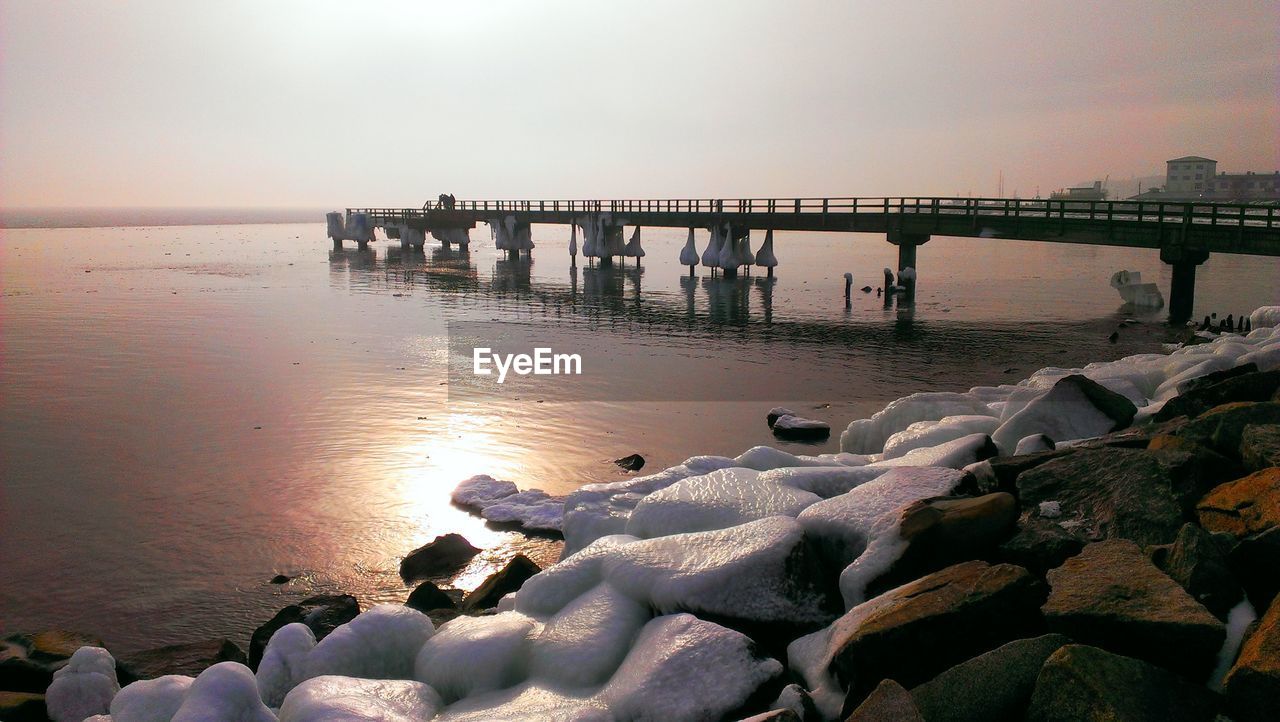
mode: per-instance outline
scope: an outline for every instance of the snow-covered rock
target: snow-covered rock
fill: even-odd
[[[793,415],[779,417],[772,426],[774,435],[784,439],[805,440],[824,439],[830,435],[830,425],[820,420],[809,419]]]
[[[334,722],[338,720],[377,722],[415,722],[432,719],[442,706],[441,698],[429,685],[409,680],[380,680],[333,676],[320,676],[306,681],[289,693],[280,709],[279,722]]]
[[[432,636],[435,630],[431,620],[419,611],[396,604],[382,604],[372,608],[336,629],[311,650],[306,659],[306,678],[312,678],[327,675],[336,675],[377,679],[409,679],[413,677],[415,658],[425,642]]]
[[[937,421],[923,421],[912,423],[905,429],[890,436],[884,446],[883,459],[892,459],[900,457],[917,448],[931,447],[976,433],[991,434],[999,425],[999,419],[989,415],[959,415],[945,417]]]
[[[488,475],[475,475],[458,484],[451,495],[452,501],[460,505],[482,509],[486,506],[518,492],[518,487],[514,482],[503,480],[498,480]]]
[[[1015,456],[1053,450],[1055,445],[1052,439],[1043,433],[1037,433],[1026,436],[1019,440],[1013,453]]]
[[[582,688],[602,684],[608,680],[625,657],[636,636],[651,616],[648,607],[621,593],[606,581],[577,598],[548,621],[531,645],[531,675],[541,682]]]
[[[110,703],[120,688],[115,673],[115,660],[105,648],[84,646],[76,650],[65,665],[54,672],[52,682],[46,692],[46,704],[49,717],[56,722],[79,722],[90,716],[109,712]]]
[[[761,473],[760,480],[769,483],[786,486],[813,493],[822,498],[829,498],[843,494],[889,471],[891,467],[885,466],[863,465],[859,466],[817,466],[777,468]]]
[[[315,633],[303,623],[295,622],[284,626],[273,634],[265,649],[256,674],[257,685],[262,699],[269,707],[278,708],[290,690],[306,679],[306,658],[316,645]]]
[[[111,701],[110,710],[112,722],[169,722],[181,707],[195,678],[181,675],[166,675],[153,679],[136,681],[122,688]]]
[[[1256,309],[1250,313],[1249,318],[1252,328],[1256,330],[1261,327],[1280,327],[1280,305],[1275,306],[1263,306]]]
[[[634,509],[627,524],[626,534],[642,538],[650,538],[685,532],[706,531],[734,526],[753,520],[778,515],[794,517],[807,506],[818,501],[820,497],[809,492],[760,480],[760,472],[742,468],[729,468],[685,479],[645,497]]]
[[[487,475],[477,475],[464,480],[453,491],[451,497],[455,503],[477,510],[483,518],[493,522],[506,523],[515,522],[527,530],[560,530],[563,517],[564,497],[552,496],[539,489],[520,491],[513,482],[495,479]]]
[[[868,419],[856,420],[850,423],[841,436],[841,450],[850,453],[881,453],[889,437],[917,422],[935,420],[954,415],[990,415],[990,409],[986,403],[970,395],[954,392],[926,392],[914,394],[894,401]]]
[[[996,448],[990,437],[982,433],[975,433],[936,446],[916,448],[899,457],[874,462],[868,466],[877,467],[913,467],[934,466],[961,469],[968,465],[996,455]]]
[[[255,678],[247,666],[234,662],[223,662],[207,668],[191,684],[182,705],[172,718],[172,722],[268,722],[276,722],[277,718],[260,699]]]
[[[592,690],[566,690],[528,682],[511,688],[473,696],[448,707],[431,722],[526,722],[530,720],[551,720],[571,722],[617,722],[617,718],[608,711]]]
[[[1001,423],[1000,427],[992,435],[992,439],[1002,453],[1012,453],[1020,440],[1029,435],[1040,433],[1057,440],[1081,439],[1100,435],[1129,425],[1137,410],[1129,400],[1080,375],[1072,375],[1061,379],[1046,393],[1030,401],[1020,410]]]
[[[523,682],[529,675],[529,645],[531,638],[542,629],[538,621],[518,612],[503,612],[494,615],[477,617],[461,616],[447,622],[421,648],[416,657],[413,678],[429,685],[439,693],[444,701],[450,702],[479,693],[503,689]]]

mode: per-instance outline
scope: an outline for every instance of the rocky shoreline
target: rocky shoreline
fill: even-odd
[[[67,632],[9,635],[0,648],[0,719],[191,720],[488,719],[669,720],[1273,720],[1280,717],[1280,465],[1280,332],[1270,323],[1280,310],[1259,309],[1248,335],[1222,335],[1193,348],[1071,370],[1046,370],[1016,386],[906,397],[845,429],[841,453],[807,458],[760,446],[736,458],[696,457],[675,468],[613,484],[587,485],[556,505],[535,498],[539,520],[565,533],[565,558],[545,571],[520,556],[466,597],[432,584],[476,553],[466,540],[450,534],[408,554],[400,570],[406,583],[422,581],[403,604],[362,609],[351,595],[318,596],[288,607],[253,632],[247,651],[223,639],[112,657],[99,640]],[[511,492],[490,478],[471,493]]]

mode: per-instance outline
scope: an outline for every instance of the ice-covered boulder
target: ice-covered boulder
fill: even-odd
[[[514,687],[469,697],[445,708],[432,722],[527,722],[531,720],[562,720],[574,722],[617,722],[617,718],[608,711],[593,690],[570,690],[527,682]]]
[[[935,466],[958,469],[997,455],[997,448],[989,436],[983,433],[974,433],[936,446],[916,448],[899,457],[873,462],[870,466],[882,468]]]
[[[1142,283],[1140,272],[1121,270],[1111,276],[1110,285],[1118,291],[1124,303],[1143,308],[1157,309],[1164,305],[1163,298],[1156,283]]]
[[[562,558],[567,558],[599,538],[624,532],[631,512],[643,497],[653,492],[667,487],[682,479],[738,465],[733,458],[715,456],[701,456],[688,459],[681,464],[653,474],[617,482],[584,485],[570,494],[565,500],[562,530],[565,540],[565,546]]]
[[[966,477],[963,471],[932,467],[907,467],[892,470],[842,495],[816,503],[802,512],[797,519],[811,539],[815,540],[824,558],[837,568],[844,567],[840,577],[840,588],[847,609],[861,602],[867,585],[890,568],[907,547],[899,532],[901,519],[898,511],[913,501],[948,494]]]
[[[645,626],[630,653],[599,696],[618,720],[720,720],[742,706],[762,687],[782,674],[784,668],[778,661],[760,655],[751,639],[739,633],[687,614],[677,614],[657,618]]]
[[[169,722],[181,707],[195,678],[182,675],[166,675],[157,678],[137,681],[122,688],[111,701],[110,710],[112,722]]]
[[[504,612],[495,615],[475,617],[458,617],[446,623],[421,648],[416,658],[413,678],[429,685],[439,693],[446,703],[476,694],[511,687],[525,680],[529,673],[529,640],[540,631],[541,625],[537,620],[516,612]]]
[[[172,718],[172,722],[225,722],[230,719],[239,722],[276,722],[277,718],[260,699],[255,679],[248,667],[234,662],[223,662],[206,669],[191,684],[182,705]]]
[[[759,478],[763,482],[790,487],[813,493],[822,498],[829,498],[843,494],[858,486],[874,479],[889,471],[891,467],[864,465],[862,466],[816,466],[776,468],[762,473]]]
[[[880,453],[889,437],[916,422],[936,420],[955,415],[990,415],[990,409],[986,402],[967,394],[952,392],[926,392],[914,394],[894,401],[868,419],[854,420],[841,435],[841,450],[850,453]]]
[[[1272,327],[1280,327],[1280,306],[1262,306],[1252,311],[1249,316],[1249,319],[1253,329]]]
[[[565,498],[550,495],[539,489],[529,489],[502,498],[484,507],[480,512],[482,517],[490,521],[501,523],[515,522],[525,529],[534,530],[549,530],[560,531],[562,524]]]
[[[397,604],[382,604],[372,608],[335,630],[315,647],[306,657],[306,678],[312,678],[327,675],[336,675],[377,679],[409,679],[413,677],[414,662],[419,650],[434,632],[434,626],[428,617],[420,612]]]
[[[280,709],[279,722],[333,722],[337,720],[356,722],[415,722],[432,719],[442,706],[440,696],[429,686],[420,682],[408,680],[380,680],[333,676],[321,676],[306,681],[290,692]]]
[[[1031,434],[1042,433],[1056,440],[1082,439],[1099,435],[1130,425],[1137,410],[1132,402],[1082,375],[1070,375],[1059,380],[1050,390],[1029,403],[1002,423],[991,437],[1002,453],[1012,453],[1020,440]]]
[[[1022,438],[1018,442],[1013,453],[1014,456],[1018,456],[1046,451],[1051,451],[1055,449],[1055,444],[1051,438],[1045,434],[1041,433],[1035,433]]]
[[[801,528],[794,519],[776,516],[721,530],[674,535],[635,541],[614,537],[597,543],[527,581],[516,602],[517,609],[535,615],[551,613],[600,582],[606,580],[623,593],[661,613],[683,611],[713,615],[731,625],[771,624],[778,628],[814,626],[830,619],[838,606]]]
[[[451,500],[459,505],[481,509],[488,505],[518,492],[518,487],[514,482],[495,479],[491,476],[482,474],[473,476],[459,483],[451,494]]]
[[[991,434],[999,425],[999,419],[989,415],[959,415],[945,417],[937,421],[923,421],[913,423],[905,429],[890,436],[884,445],[883,454],[884,460],[898,458],[915,449],[935,446],[976,433]]]
[[[89,716],[108,712],[111,701],[120,688],[115,674],[115,660],[105,648],[85,646],[78,649],[73,653],[66,665],[54,672],[52,682],[47,690],[45,699],[49,717],[56,722],[79,722]]]
[[[262,699],[269,707],[278,708],[290,690],[306,679],[306,658],[316,645],[316,638],[310,628],[301,623],[291,623],[280,629],[273,635],[266,648],[256,674],[257,685]]]
[[[855,465],[853,455],[838,455],[806,456],[796,455],[768,446],[755,446],[734,458],[735,465],[758,471],[766,471],[787,467],[804,467],[813,466],[836,467]]]
[[[621,593],[606,581],[577,598],[548,621],[531,645],[531,673],[539,681],[582,688],[604,684],[619,666],[640,630],[651,617],[648,607]]]
[[[742,468],[729,468],[685,479],[647,496],[636,506],[627,524],[626,533],[643,539],[685,532],[694,532],[720,529],[775,515],[795,516],[806,507],[820,500],[818,496],[809,492],[760,480],[760,472]]]
[[[830,426],[824,421],[809,419],[793,415],[779,417],[772,426],[772,430],[775,436],[783,439],[794,440],[815,440],[826,439],[830,434]]]

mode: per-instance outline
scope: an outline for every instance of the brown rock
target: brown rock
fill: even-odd
[[[1272,604],[1259,623],[1256,630],[1246,639],[1235,663],[1224,680],[1224,689],[1230,711],[1237,722],[1274,722],[1280,715],[1280,605]]]
[[[1256,472],[1238,480],[1219,485],[1201,499],[1196,509],[1202,526],[1209,531],[1229,533],[1238,538],[1259,534],[1280,525],[1280,468],[1274,467]]]
[[[456,605],[453,599],[446,593],[433,583],[429,581],[424,581],[409,595],[404,604],[409,607],[425,613],[437,609],[455,609]]]
[[[930,722],[967,722],[971,720],[983,720],[987,722],[1016,722],[1024,718],[1041,668],[1048,657],[1072,640],[1057,633],[1034,638],[1016,640],[953,667],[931,680],[911,690],[911,695],[922,715]]]
[[[1052,450],[1014,456],[999,456],[984,460],[968,468],[976,479],[975,493],[982,494],[997,492],[1008,492],[1012,493],[1016,491],[1016,479],[1021,473],[1054,459],[1064,457],[1078,450],[1073,447],[1065,447]]]
[[[1238,402],[1225,404],[1208,410],[1179,430],[1178,434],[1211,448],[1226,456],[1233,456],[1238,453],[1245,427],[1252,424],[1280,424],[1280,403],[1269,401],[1267,402]]]
[[[282,627],[290,623],[299,622],[305,623],[320,641],[338,626],[354,619],[360,612],[357,599],[352,595],[343,595],[321,595],[308,598],[282,609],[270,620],[256,629],[251,636],[248,657],[248,666],[256,671],[266,646],[273,634]]]
[[[1101,649],[1080,645],[1067,645],[1052,654],[1045,663],[1038,677],[1027,717],[1028,722],[1078,722],[1082,720],[1104,722],[1209,722],[1216,717],[1217,696],[1202,686],[1190,684],[1168,671],[1139,660],[1110,653]]]
[[[884,679],[846,719],[846,722],[924,722],[924,718],[916,707],[910,694],[898,683],[890,679]]]
[[[1175,582],[1156,568],[1133,542],[1117,539],[1090,544],[1078,555],[1047,574],[1051,592],[1042,609],[1048,628],[1083,642],[1174,669],[1194,679],[1203,679],[1212,668],[1225,637],[1225,626]]]
[[[464,598],[462,607],[463,611],[476,611],[494,607],[505,594],[518,591],[526,580],[542,570],[539,566],[523,554],[516,554],[502,569],[489,576],[482,584]]]
[[[1017,501],[1011,494],[1001,492],[978,497],[942,497],[916,501],[901,510],[900,535],[909,544],[893,566],[868,586],[868,596],[874,596],[881,592],[959,562],[982,557],[1010,535],[1015,527],[1018,514]]]
[[[151,679],[170,674],[184,675],[194,677],[212,665],[226,661],[231,661],[243,664],[247,661],[244,651],[228,639],[220,638],[198,642],[170,645],[120,656],[117,660],[117,675],[122,686],[133,681]]]
[[[0,720],[7,722],[46,722],[49,718],[47,713],[44,694],[40,694],[24,692],[0,691]]]
[[[101,640],[92,636],[64,630],[50,630],[30,634],[14,633],[0,640],[0,690],[34,693],[43,693],[51,683],[54,672],[65,664],[80,646],[105,646]]]
[[[1231,570],[1245,589],[1246,593],[1255,609],[1267,609],[1273,600],[1280,592],[1280,575],[1276,572],[1280,567],[1280,526],[1265,532],[1242,539],[1230,552],[1228,559]]]
[[[400,563],[399,574],[406,585],[423,579],[448,576],[460,570],[481,551],[472,545],[461,535],[449,532],[410,552]]]
[[[1061,526],[1070,526],[1073,534],[1084,540],[1127,538],[1144,545],[1171,543],[1197,499],[1221,477],[1221,465],[1212,458],[1186,451],[1152,451],[1121,448],[1083,449],[1020,474],[1017,483],[1020,501],[1025,509],[1031,509],[1043,501],[1058,501],[1062,510]]]
[[[1175,581],[1218,618],[1225,621],[1229,612],[1243,597],[1243,591],[1230,570],[1228,555],[1235,542],[1227,535],[1214,535],[1189,522],[1183,526],[1173,544],[1147,549],[1148,555],[1157,567]]]
[[[1244,427],[1241,438],[1240,456],[1247,470],[1256,471],[1266,468],[1280,466],[1280,424],[1249,424]]]
[[[913,686],[962,661],[1012,639],[1037,633],[1044,626],[1038,608],[1045,595],[1044,585],[1024,569],[1010,564],[991,565],[978,560],[952,566],[890,591],[853,608],[824,631],[830,667],[856,703],[881,680],[888,678]]]
[[[1017,532],[999,546],[996,555],[999,560],[1023,566],[1042,578],[1049,569],[1056,568],[1083,549],[1085,542],[1052,520],[1043,519],[1030,510],[1022,515]]]
[[[1185,382],[1178,396],[1169,400],[1154,417],[1157,421],[1180,416],[1196,417],[1213,408],[1232,402],[1267,402],[1280,386],[1280,370],[1258,372],[1255,364],[1246,364]]]

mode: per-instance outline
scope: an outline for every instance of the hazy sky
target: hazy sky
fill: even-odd
[[[1189,153],[1216,158],[1221,170],[1280,170],[1280,5],[1261,0],[1111,2],[730,0],[721,2],[630,0],[454,2],[63,2],[3,0],[0,11],[0,205],[297,206],[417,205],[443,191],[465,198],[759,197],[800,195],[995,194],[1003,170],[1006,194],[1028,196],[1088,179],[1162,173],[1164,160]]]

